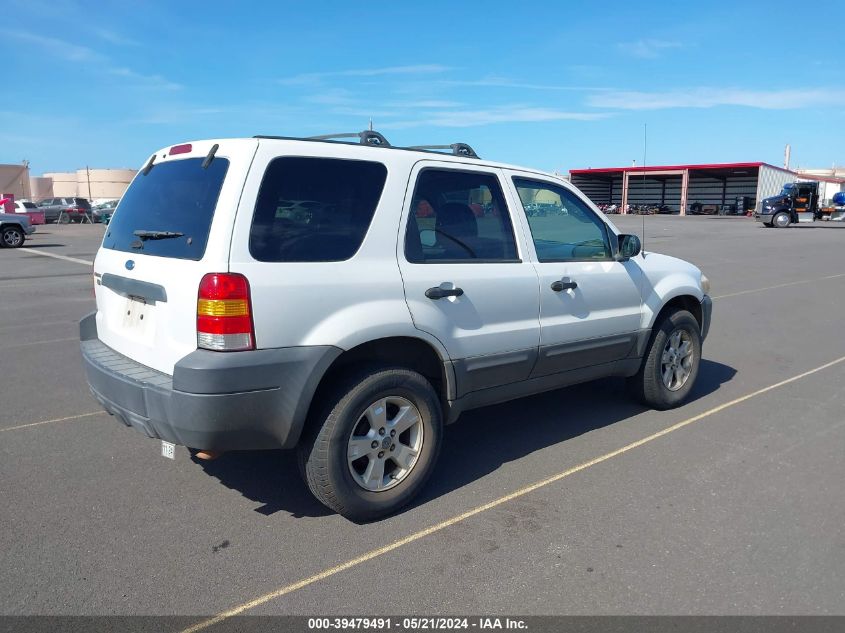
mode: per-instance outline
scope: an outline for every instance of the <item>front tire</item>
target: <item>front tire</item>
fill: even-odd
[[[25,234],[20,228],[13,226],[9,227],[3,227],[0,230],[0,245],[5,248],[19,248],[25,243]]]
[[[785,228],[789,226],[791,219],[788,213],[784,212],[778,212],[773,218],[772,226],[779,228]]]
[[[443,421],[438,396],[428,380],[416,372],[401,368],[386,368],[356,373],[338,383],[327,395],[324,408],[314,416],[299,448],[300,464],[306,483],[314,496],[327,507],[353,521],[370,521],[392,513],[409,503],[421,490],[433,470],[441,446]]]
[[[653,332],[641,367],[638,373],[629,380],[629,385],[635,396],[645,405],[658,410],[666,410],[681,405],[690,393],[697,377],[702,349],[699,323],[689,311],[679,310],[668,315],[658,324]]]

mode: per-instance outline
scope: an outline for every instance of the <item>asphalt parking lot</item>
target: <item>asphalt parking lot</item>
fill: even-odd
[[[649,412],[627,398],[622,380],[605,380],[472,412],[447,430],[441,463],[421,499],[397,516],[373,524],[357,525],[324,510],[302,485],[292,453],[230,453],[213,462],[196,462],[180,447],[174,461],[160,457],[160,446],[103,414],[87,391],[77,344],[77,321],[94,307],[90,266],[103,231],[101,225],[42,226],[24,249],[0,253],[0,614],[127,614],[208,616],[243,607],[246,614],[369,615],[416,614],[845,614],[845,392],[845,226],[822,222],[783,230],[765,229],[745,217],[647,217],[645,249],[682,257],[698,264],[713,281],[714,319],[692,400],[673,412]],[[642,218],[615,216],[619,228],[639,234]]]

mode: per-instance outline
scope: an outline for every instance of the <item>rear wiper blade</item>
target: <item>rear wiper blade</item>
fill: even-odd
[[[155,240],[177,238],[185,235],[181,232],[147,230],[136,230],[132,233],[143,241],[148,239]]]

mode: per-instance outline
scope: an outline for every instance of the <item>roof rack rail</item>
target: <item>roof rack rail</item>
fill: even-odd
[[[253,138],[275,139],[282,140],[331,141],[342,142],[338,139],[348,139],[357,138],[359,144],[375,147],[381,147],[414,151],[424,151],[443,154],[441,150],[450,150],[451,155],[468,158],[478,159],[480,158],[469,144],[463,143],[456,143],[445,145],[423,145],[403,147],[391,145],[387,139],[379,132],[372,130],[366,130],[359,132],[331,134],[303,137],[294,137],[257,135]]]
[[[391,145],[381,133],[371,130],[360,131],[362,132],[332,134],[306,137],[306,140],[328,140],[346,138],[359,138],[359,144],[366,145],[384,147],[391,147]]]
[[[452,154],[452,155],[478,159],[479,157],[470,145],[463,143],[453,143],[455,144],[443,145],[427,145],[411,146],[404,149],[413,150],[439,150],[450,149]]]

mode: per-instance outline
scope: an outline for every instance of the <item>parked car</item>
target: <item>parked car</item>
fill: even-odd
[[[24,214],[12,214],[0,213],[0,247],[5,248],[19,248],[25,243],[26,237],[33,234],[36,229],[31,224],[28,216]]]
[[[100,222],[108,224],[120,199],[116,199],[103,202],[93,206],[92,209],[92,218],[95,223]]]
[[[361,143],[267,137],[198,141],[156,151],[130,185],[95,257],[94,272],[97,311],[80,322],[81,351],[93,397],[122,423],[160,440],[167,455],[176,444],[198,449],[205,459],[227,450],[297,448],[304,479],[317,500],[352,520],[370,520],[395,511],[419,493],[434,468],[443,438],[443,429],[464,411],[607,376],[624,376],[639,400],[659,410],[680,406],[692,390],[711,318],[710,282],[694,264],[652,252],[643,258],[638,237],[621,233],[574,185],[552,174],[480,160],[466,144],[452,144],[453,154],[391,148],[380,133],[360,132]],[[528,216],[525,203],[540,198],[567,212]],[[498,212],[476,217],[470,204],[488,199]],[[420,217],[420,199],[431,205],[433,217]]]
[[[45,212],[45,218],[47,222],[55,222],[60,221],[64,223],[84,221],[86,214],[90,217],[91,209],[91,205],[87,199],[79,197],[63,197],[59,198],[48,198],[43,200],[38,203],[38,207]]]
[[[26,214],[32,225],[45,224],[45,217],[43,212],[32,202],[26,200],[14,201],[16,215],[17,214]]]

